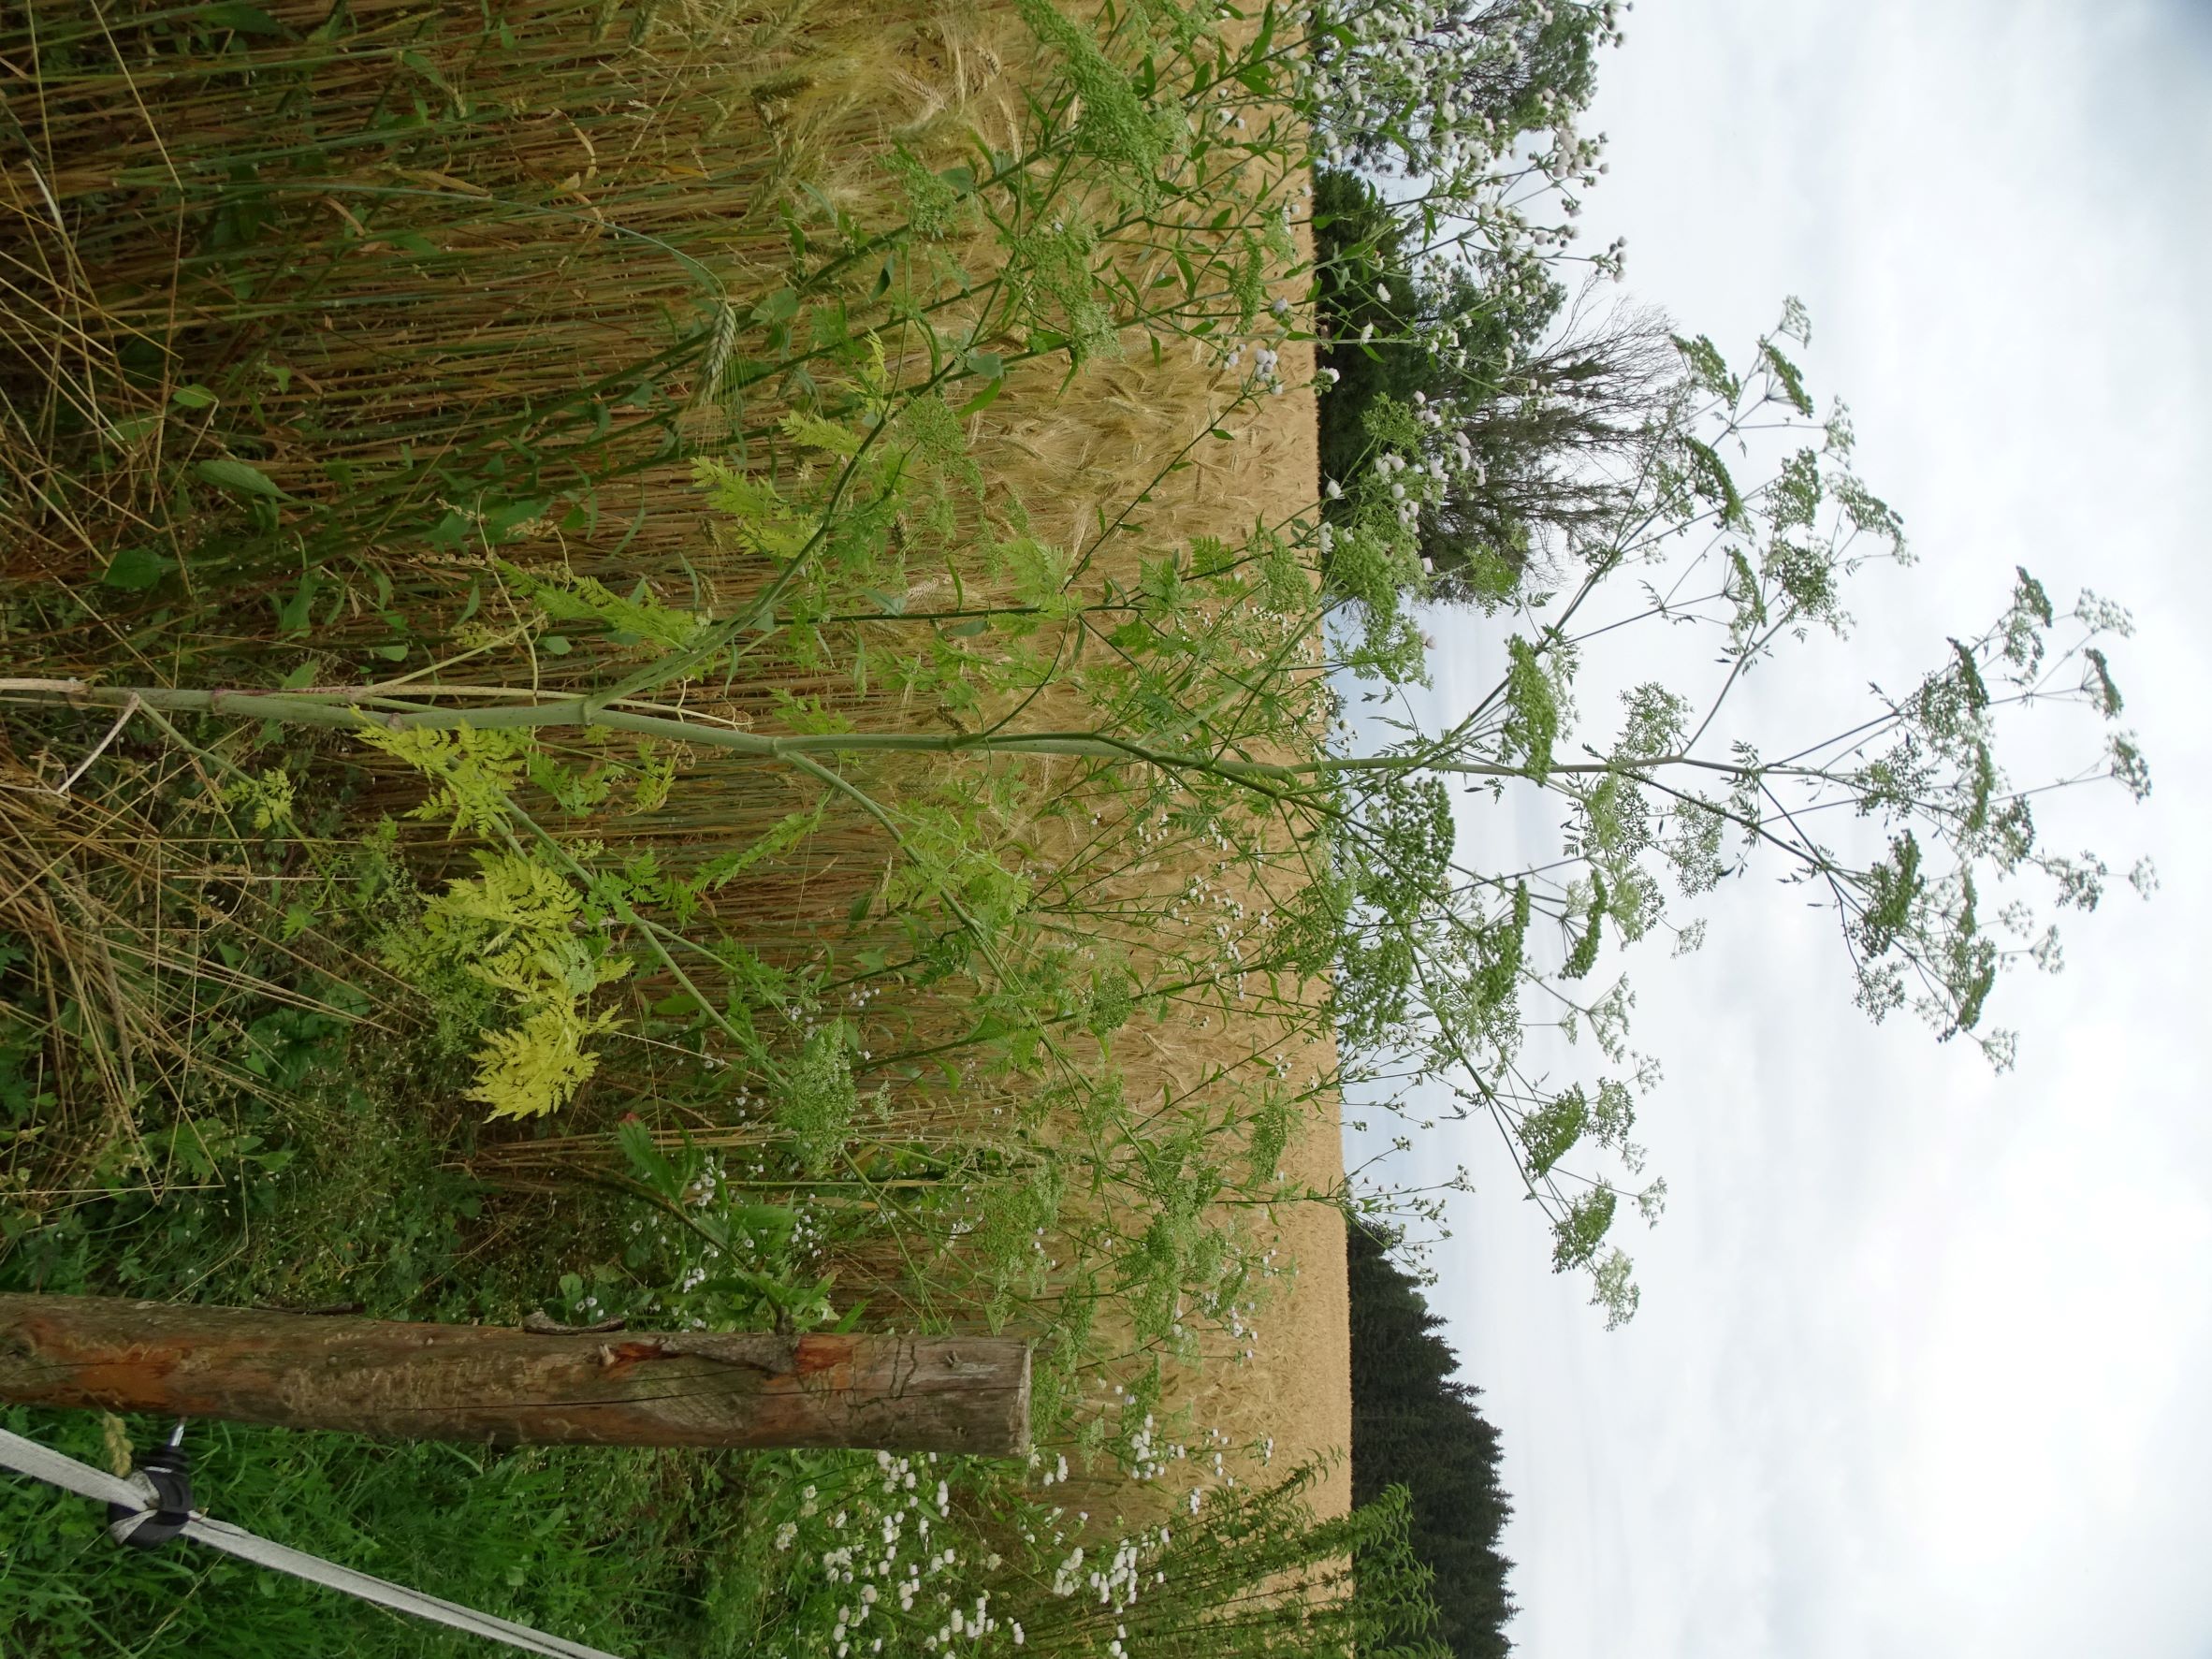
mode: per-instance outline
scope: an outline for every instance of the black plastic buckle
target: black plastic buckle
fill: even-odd
[[[109,1532],[118,1543],[138,1550],[155,1550],[181,1535],[192,1517],[193,1507],[189,1473],[190,1458],[182,1442],[184,1426],[181,1421],[168,1443],[153,1451],[138,1464],[136,1472],[153,1489],[154,1506],[147,1510],[118,1504],[109,1505]]]

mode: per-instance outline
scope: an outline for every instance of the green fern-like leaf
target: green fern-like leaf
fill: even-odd
[[[615,1011],[590,1012],[588,1001],[597,991],[631,970],[629,958],[608,953],[595,932],[579,931],[585,901],[563,871],[529,855],[477,852],[478,877],[456,879],[425,905],[418,927],[393,929],[383,941],[386,965],[418,983],[460,964],[469,978],[490,987],[516,1021],[506,1028],[485,1031],[474,1057],[476,1075],[465,1097],[488,1105],[494,1118],[544,1115],[568,1103],[599,1065],[587,1041],[618,1024]]]
[[[531,733],[502,730],[414,728],[397,731],[367,725],[357,733],[362,741],[410,764],[434,784],[431,794],[407,816],[431,822],[449,820],[449,837],[464,834],[492,834],[505,824],[510,797],[525,778],[534,740]]]
[[[722,463],[701,459],[694,463],[694,481],[706,490],[710,503],[733,518],[732,531],[742,545],[761,556],[782,561],[794,558],[807,543],[808,525],[773,488]]]
[[[556,621],[601,623],[612,633],[631,635],[672,650],[688,647],[712,620],[706,614],[681,610],[655,603],[642,582],[629,598],[619,596],[594,578],[567,573],[557,575],[531,573],[502,561],[500,568],[508,580]]]
[[[514,1028],[487,1034],[485,1045],[476,1055],[477,1079],[465,1097],[489,1106],[491,1118],[543,1116],[567,1104],[598,1069],[599,1057],[583,1047],[587,1039],[615,1025],[612,1011],[586,1018],[572,999],[542,1004]]]

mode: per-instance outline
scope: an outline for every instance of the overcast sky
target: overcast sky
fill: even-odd
[[[2064,974],[2009,981],[1995,1017],[2024,1031],[2020,1068],[2005,1077],[1911,1023],[1865,1024],[1826,927],[1765,881],[1723,890],[1706,953],[1687,963],[1631,959],[1640,1041],[1668,1070],[1641,1123],[1673,1201],[1658,1230],[1634,1237],[1644,1306],[1630,1329],[1607,1336],[1579,1283],[1548,1274],[1548,1241],[1482,1127],[1450,1126],[1423,1140],[1420,1159],[1472,1164],[1481,1191],[1457,1207],[1434,1297],[1505,1439],[1520,1647],[1532,1657],[2212,1656],[2212,7],[2204,0],[1644,0],[1601,75],[1611,172],[1584,214],[1591,244],[1629,237],[1629,292],[1735,349],[1772,322],[1786,293],[1812,313],[1812,381],[1854,407],[1862,473],[1902,514],[1922,563],[1861,589],[1855,656],[1832,682],[1899,681],[2001,607],[2016,562],[2042,575],[2062,606],[2086,584],[2134,607],[2142,632],[2115,660],[2157,782],[2144,808],[2114,791],[2042,814],[2055,841],[2158,858],[2165,890],[2147,907],[2121,892],[2071,933]],[[1440,624],[1435,711],[1446,716],[1495,673],[1475,628]],[[1553,851],[1552,812],[1493,812],[1467,828],[1506,852]]]

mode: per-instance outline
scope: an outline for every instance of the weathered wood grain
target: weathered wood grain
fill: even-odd
[[[1027,1449],[1030,1374],[1028,1346],[1019,1340],[818,1333],[796,1335],[681,1332],[551,1335],[487,1327],[423,1324],[84,1297],[0,1295],[0,1399],[30,1404],[210,1418],[410,1439],[740,1448],[844,1446],[1014,1456]]]

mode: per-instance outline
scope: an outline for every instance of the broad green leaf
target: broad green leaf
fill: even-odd
[[[1005,387],[1004,376],[992,380],[978,393],[956,411],[957,417],[964,420],[990,406],[999,396]]]
[[[506,502],[496,504],[487,501],[483,508],[483,525],[488,539],[495,543],[503,541],[516,527],[543,517],[552,503],[548,498],[531,498]]]
[[[174,566],[175,561],[143,546],[133,546],[122,549],[112,556],[101,577],[102,585],[120,589],[137,591],[151,588]]]
[[[284,25],[260,7],[245,3],[241,0],[219,0],[219,3],[201,6],[196,14],[197,21],[211,27],[256,36],[284,36],[287,32]]]
[[[293,499],[263,473],[250,464],[231,458],[214,458],[198,462],[196,468],[197,474],[206,482],[235,493],[250,494],[279,501]]]

